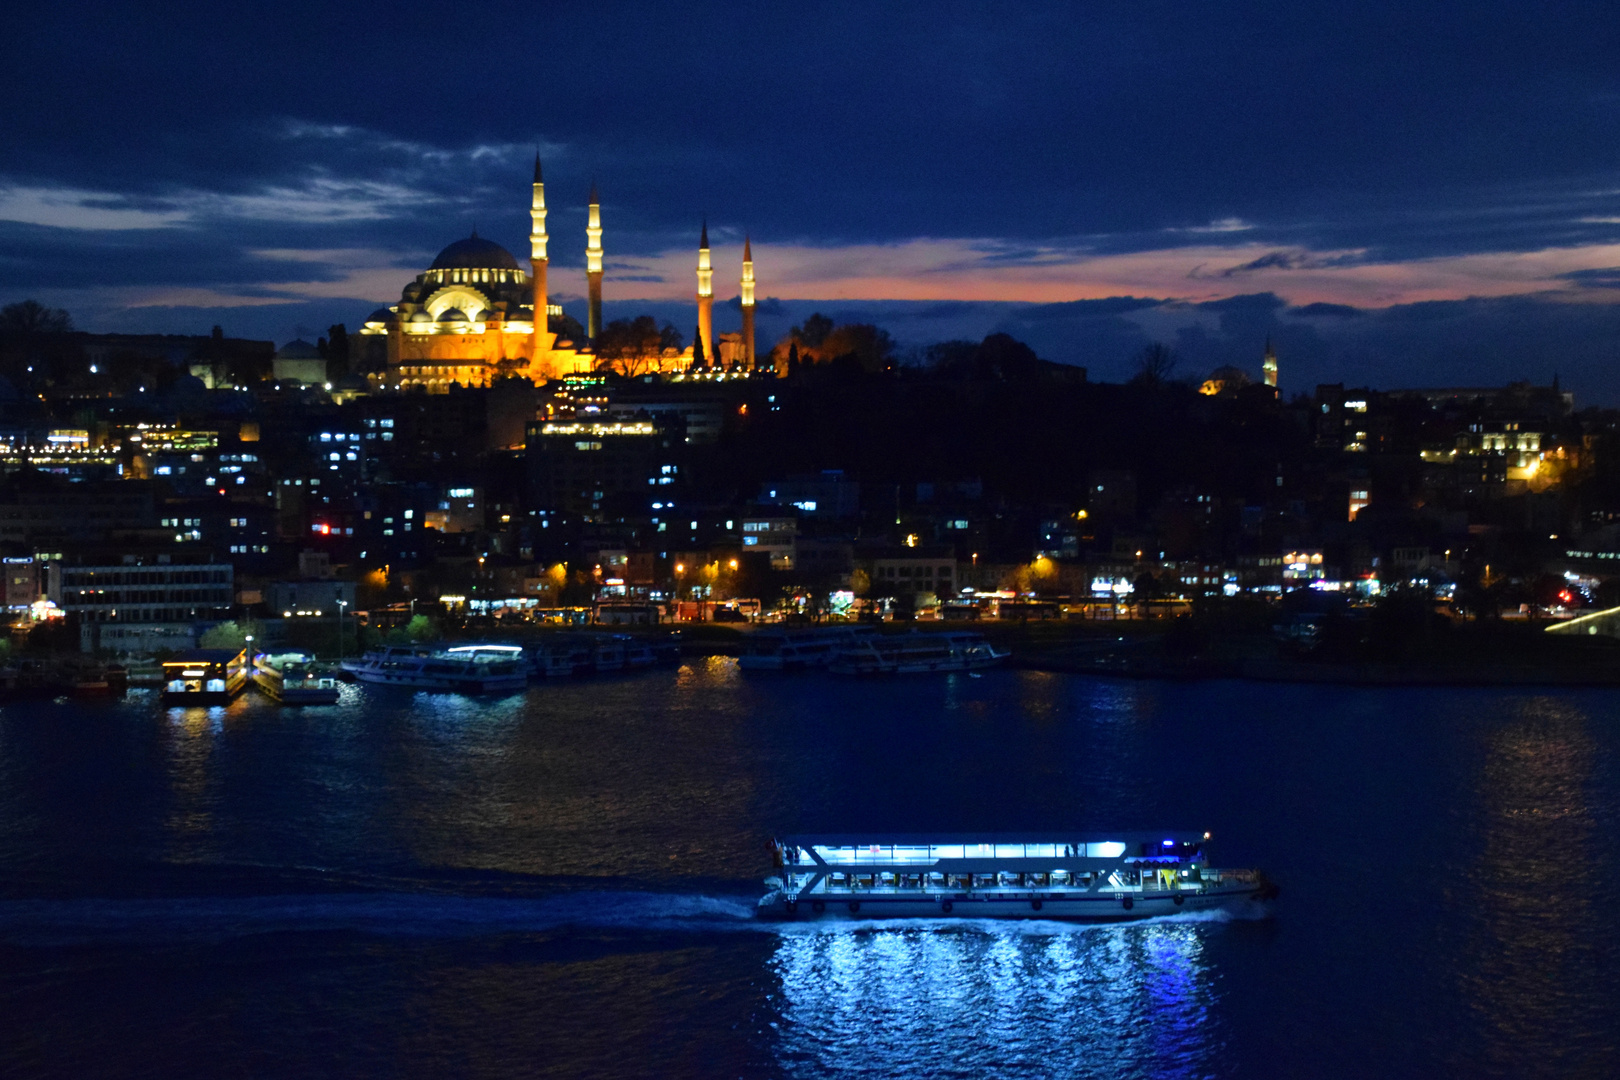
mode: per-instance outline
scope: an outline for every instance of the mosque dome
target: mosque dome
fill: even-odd
[[[418,310],[411,315],[410,321],[414,323],[428,323],[433,321],[431,316],[426,310]]]
[[[367,317],[365,323],[388,323],[393,321],[394,317],[394,313],[387,308],[380,308]]]
[[[438,319],[439,323],[467,322],[467,316],[458,308],[451,307],[445,310],[441,313]]]
[[[282,359],[321,359],[318,349],[313,345],[301,339],[297,339],[285,345],[276,352],[276,357]]]
[[[453,242],[441,251],[431,265],[430,270],[457,269],[487,269],[518,270],[518,264],[514,256],[499,244],[479,237],[475,230],[471,237]]]

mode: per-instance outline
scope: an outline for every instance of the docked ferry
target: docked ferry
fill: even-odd
[[[1116,921],[1213,909],[1263,912],[1278,890],[1260,871],[1216,869],[1207,864],[1205,850],[1209,833],[1154,833],[933,836],[793,836],[772,842],[778,874],[765,880],[769,892],[759,901],[759,916],[777,920],[833,918],[1032,918],[1089,921]]]
[[[241,694],[248,682],[245,650],[213,649],[194,649],[163,662],[163,688],[160,700],[164,705],[203,705],[228,704]]]
[[[822,627],[802,630],[763,630],[751,634],[745,642],[737,664],[744,670],[781,671],[828,667],[840,652],[875,634],[870,628],[836,627]]]
[[[278,702],[287,705],[315,705],[334,704],[339,700],[340,692],[337,681],[332,675],[321,672],[315,666],[313,658],[304,653],[290,652],[279,654],[259,654],[254,658],[252,682],[263,692]]]
[[[441,649],[395,646],[370,651],[357,660],[343,660],[343,669],[362,682],[422,690],[472,694],[512,692],[527,687],[529,666],[519,646],[495,645],[469,645]]]
[[[999,665],[1009,656],[1007,651],[997,649],[980,634],[959,632],[935,633],[914,633],[884,637],[874,636],[846,645],[837,652],[829,666],[834,673],[863,675],[882,674],[905,674],[950,671],[972,671]]]
[[[534,675],[543,678],[559,677],[645,668],[666,660],[679,660],[678,646],[672,649],[660,643],[624,634],[580,634],[552,636],[527,646],[526,653]]]

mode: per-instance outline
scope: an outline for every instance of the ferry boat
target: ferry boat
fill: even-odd
[[[529,646],[526,651],[533,674],[541,678],[566,677],[593,671],[595,664],[594,652],[589,641],[575,635],[548,638]]]
[[[313,658],[304,653],[291,652],[280,654],[260,654],[254,658],[252,681],[259,689],[278,702],[288,705],[315,705],[334,704],[339,700],[340,691],[335,677],[320,672],[315,668]]]
[[[1207,833],[1145,833],[936,836],[791,836],[772,842],[778,875],[764,879],[769,892],[759,901],[758,915],[775,920],[870,918],[1030,918],[1112,922],[1218,908],[1263,913],[1279,891],[1260,871],[1214,869],[1206,862]]]
[[[871,628],[827,627],[801,630],[764,630],[749,634],[738,661],[739,667],[745,670],[784,671],[826,667],[832,663],[840,650],[857,645],[861,641],[876,634]]]
[[[841,648],[830,665],[830,670],[839,674],[897,674],[976,670],[1000,665],[1010,654],[1005,650],[998,650],[979,634],[962,632],[930,633],[913,633],[887,637],[872,637]]]
[[[248,679],[245,649],[234,652],[228,649],[195,649],[163,662],[163,689],[159,699],[166,705],[199,705],[228,704],[245,689]]]
[[[625,639],[620,635],[600,635],[593,642],[594,670],[599,673],[613,672],[621,670],[626,666],[627,654]]]
[[[576,634],[552,636],[530,645],[525,650],[534,676],[545,678],[643,668],[679,660],[679,644],[623,634]]]
[[[528,681],[528,666],[520,646],[496,645],[470,645],[439,649],[402,646],[391,646],[369,652],[357,660],[344,660],[342,667],[359,681],[414,689],[469,694],[510,692],[525,688]]]
[[[650,641],[622,634],[625,666],[632,669],[653,666],[657,661],[657,655]]]

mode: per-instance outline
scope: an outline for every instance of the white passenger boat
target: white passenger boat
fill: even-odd
[[[830,671],[841,674],[901,674],[948,671],[968,671],[997,666],[1009,656],[1008,651],[995,649],[981,634],[961,632],[933,633],[915,633],[864,639],[841,648],[830,664]]]
[[[644,639],[623,635],[624,664],[628,668],[634,669],[653,666],[657,661],[657,655],[651,643]]]
[[[597,635],[593,639],[594,670],[599,673],[604,673],[620,671],[626,666],[627,652],[624,638],[619,635]]]
[[[533,673],[540,678],[566,677],[592,672],[595,668],[595,655],[590,640],[578,635],[558,635],[543,639],[529,645],[526,651]]]
[[[523,689],[528,683],[528,665],[519,646],[495,645],[470,645],[439,649],[394,646],[368,652],[358,660],[344,660],[342,667],[358,680],[369,683],[425,690],[471,694],[509,692]]]
[[[1075,834],[939,836],[796,836],[773,842],[778,875],[765,879],[769,891],[759,904],[759,916],[779,920],[830,918],[1033,918],[1096,921],[1114,921],[1220,908],[1262,912],[1279,890],[1258,871],[1213,869],[1205,861],[1206,833],[1114,833],[1089,836]]]
[[[627,634],[570,634],[549,636],[529,644],[525,651],[534,675],[541,679],[642,668],[679,660],[678,644],[664,639],[654,640]]]
[[[313,658],[299,651],[279,654],[260,654],[255,656],[252,681],[259,689],[278,702],[288,705],[309,705],[334,704],[339,700],[340,690],[336,678],[317,670]]]
[[[875,634],[870,628],[838,627],[823,627],[814,629],[792,630],[777,629],[754,632],[747,637],[737,664],[744,670],[782,671],[827,667],[841,650]]]

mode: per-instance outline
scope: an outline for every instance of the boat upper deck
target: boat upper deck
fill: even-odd
[[[1123,832],[1100,834],[845,835],[791,835],[777,840],[778,854],[785,866],[831,871],[852,870],[867,872],[893,869],[907,872],[978,873],[1100,869],[1136,863],[1200,865],[1209,833],[1177,832]]]

